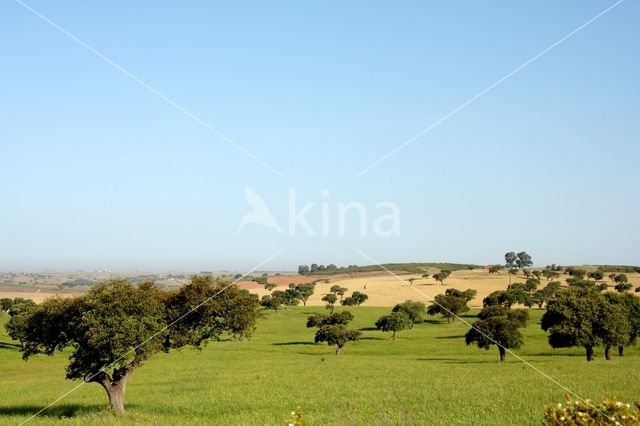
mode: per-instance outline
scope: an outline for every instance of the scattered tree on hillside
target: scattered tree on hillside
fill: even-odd
[[[542,276],[544,276],[547,280],[548,281],[554,280],[560,277],[560,273],[554,270],[550,269],[544,269],[546,270],[542,271]]]
[[[531,297],[531,302],[537,304],[539,308],[542,308],[544,304],[548,302],[561,287],[560,281],[552,281],[547,284],[544,288],[535,292]]]
[[[500,265],[490,265],[488,269],[489,274],[494,274],[499,273],[500,270],[504,268]]]
[[[334,285],[330,288],[330,292],[336,294],[334,295],[339,296],[339,298],[341,301],[348,288],[342,287],[338,285]]]
[[[587,277],[594,280],[595,282],[602,281],[604,278],[604,272],[601,270],[595,270],[597,271],[592,271],[587,273]]]
[[[334,306],[338,299],[335,293],[327,293],[321,300],[327,304],[325,308],[329,309],[332,314],[334,310]]]
[[[137,287],[124,280],[118,280],[94,286],[86,295],[69,298],[56,298],[45,301],[30,312],[24,325],[25,349],[23,357],[27,359],[38,354],[52,355],[55,351],[70,348],[72,352],[67,370],[67,378],[99,383],[105,389],[112,407],[117,413],[123,413],[126,382],[132,373],[155,353],[183,347],[189,345],[200,347],[209,340],[217,340],[225,336],[248,337],[254,329],[259,313],[258,297],[229,283],[214,280],[210,277],[199,277],[195,276],[190,283],[171,293],[159,290],[153,282],[142,282]]]
[[[400,312],[405,314],[409,318],[410,322],[409,328],[413,328],[413,325],[417,323],[421,323],[424,321],[426,312],[426,306],[423,302],[415,301],[408,300],[402,303],[398,304],[393,307],[392,312]]]
[[[340,355],[343,348],[348,342],[357,340],[361,334],[361,332],[357,330],[351,329],[344,325],[326,325],[319,328],[314,339],[316,343],[325,342],[330,346],[336,346],[335,355]]]
[[[315,289],[315,284],[310,283],[297,284],[293,283],[289,285],[292,297],[302,302],[305,307],[308,300],[314,293]]]
[[[483,299],[483,307],[494,305],[502,305],[509,308],[516,303],[523,304],[527,306],[531,306],[532,302],[531,296],[526,292],[524,290],[524,285],[520,283],[513,283],[511,288],[505,291],[495,291],[491,293]]]
[[[396,331],[397,332],[411,327],[412,323],[408,316],[403,312],[392,312],[392,313],[385,315],[381,317],[376,321],[375,325],[377,329],[386,332],[392,332],[392,340],[395,340]]]
[[[483,309],[479,315],[480,319],[475,322],[465,336],[465,343],[468,345],[475,343],[480,348],[488,349],[493,345],[497,345],[499,352],[500,362],[504,362],[506,357],[506,349],[518,349],[523,343],[523,338],[518,328],[522,326],[522,314],[514,314],[507,308],[500,306],[492,306]],[[522,311],[527,314],[525,310],[515,310]]]
[[[509,285],[511,285],[511,275],[516,275],[518,269],[524,269],[533,265],[532,259],[530,255],[523,251],[516,254],[515,252],[509,252],[505,254],[505,266],[509,272]]]
[[[441,294],[436,296],[432,304],[427,308],[427,314],[432,315],[440,314],[444,318],[446,318],[448,323],[455,320],[456,317],[469,310],[466,297],[451,292],[448,294]]]
[[[7,299],[12,301],[9,312],[10,318],[9,322],[5,326],[8,334],[12,339],[20,342],[23,352],[26,348],[26,328],[27,320],[30,314],[37,306],[31,299],[19,299]]]
[[[368,296],[364,293],[358,291],[354,291],[351,296],[346,297],[346,298],[341,301],[341,304],[345,306],[359,306],[367,300],[368,300]]]
[[[605,351],[605,360],[611,360],[611,347],[623,348],[631,342],[633,331],[630,314],[627,306],[623,301],[623,296],[616,293],[605,293],[604,298],[605,302],[602,306],[602,310],[599,314],[601,318],[601,322],[599,325],[599,333],[603,343]]]
[[[269,291],[270,292],[278,286],[276,284],[267,282],[264,286],[265,290]]]
[[[594,348],[602,344],[602,336],[599,332],[603,320],[602,316],[604,300],[603,295],[594,289],[579,287],[571,287],[557,292],[553,300],[548,301],[547,309],[542,318],[541,325],[542,329],[548,332],[549,343],[553,348],[557,348],[581,346],[585,348],[587,361],[594,360]]]
[[[437,273],[432,276],[436,281],[442,283],[440,284],[444,285],[444,280],[448,278],[450,276],[451,272],[447,270],[443,270]]]

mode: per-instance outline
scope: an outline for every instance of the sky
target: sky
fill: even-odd
[[[611,1],[301,2],[109,2],[6,0],[0,4],[0,271],[108,269],[115,271],[294,270],[298,264],[445,261],[485,264],[502,262],[505,251],[528,251],[536,264],[640,264],[639,136],[640,124],[640,2],[626,0],[540,56],[535,57],[615,3]],[[269,212],[271,228],[252,220],[248,192]],[[370,169],[372,165],[426,129],[430,129]],[[309,235],[298,215],[316,235]],[[356,208],[340,212],[349,203]]]

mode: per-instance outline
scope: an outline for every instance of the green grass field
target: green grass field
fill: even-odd
[[[458,321],[452,324],[433,320],[399,333],[396,341],[390,341],[390,335],[374,330],[364,330],[362,340],[346,345],[343,355],[336,357],[332,347],[313,343],[314,330],[305,328],[306,316],[324,309],[297,307],[276,315],[269,312],[250,341],[212,343],[202,351],[190,350],[156,355],[132,375],[127,387],[127,415],[119,418],[109,414],[105,392],[96,384],[85,384],[28,424],[159,424],[282,425],[293,409],[299,406],[310,424],[407,425],[540,425],[544,405],[560,402],[566,391],[508,353],[506,363],[499,364],[497,349],[485,350],[465,346],[463,336],[469,327]],[[599,400],[608,395],[630,402],[640,397],[640,352],[636,347],[627,348],[625,357],[605,361],[600,347],[597,361],[586,363],[582,349],[552,350],[538,324],[542,311],[531,310],[532,320],[525,330],[525,346],[516,352],[529,362],[581,396]],[[17,424],[78,384],[64,379],[65,355],[42,356],[23,362],[17,346],[4,333],[5,316],[0,322],[0,424]],[[353,327],[370,328],[379,316],[388,312],[388,308],[359,307],[351,309],[355,316]],[[474,321],[472,311],[464,319]]]

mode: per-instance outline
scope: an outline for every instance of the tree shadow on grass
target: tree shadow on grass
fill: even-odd
[[[460,339],[465,337],[465,335],[452,335],[448,336],[437,336],[436,339]]]
[[[316,345],[318,344],[314,342],[302,341],[296,341],[294,342],[282,342],[272,343],[272,345],[279,346],[288,346],[307,345]]]
[[[6,349],[13,350],[20,349],[21,347],[21,345],[12,343],[0,342],[0,349]]]
[[[374,331],[379,330],[375,327],[362,327],[364,328],[360,328],[359,331]]]
[[[479,364],[500,364],[500,363],[496,354],[496,359],[492,360],[486,359],[488,360],[480,360],[474,361],[468,360],[464,360],[452,358],[417,358],[416,361],[432,361],[441,362],[447,364],[458,364],[462,365],[466,364],[470,365]],[[517,359],[516,362],[520,362]]]
[[[358,340],[390,340],[390,338],[388,339],[383,338],[379,337],[360,337]]]
[[[104,404],[83,405],[75,404],[64,404],[66,405],[55,406],[48,408],[44,411],[40,412],[44,407],[40,405],[0,406],[0,416],[32,416],[39,412],[38,417],[66,418],[86,414],[91,414],[99,412],[111,413],[108,407]]]

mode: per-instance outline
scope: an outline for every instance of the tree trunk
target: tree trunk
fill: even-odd
[[[392,340],[395,340],[396,331],[394,330],[392,333]]]
[[[119,369],[114,369],[113,376],[103,372],[93,375],[89,373],[85,377],[85,381],[94,382],[98,383],[106,390],[112,410],[117,414],[124,414],[125,412],[124,400],[128,375],[136,368],[133,364]]]
[[[605,348],[605,359],[607,360],[611,360],[611,347],[610,345],[606,345]]]
[[[500,362],[504,362],[506,357],[506,351],[504,347],[502,346],[498,346],[500,358]]]
[[[587,361],[593,361],[594,359],[594,351],[592,346],[585,346],[586,351],[586,355]]]
[[[336,356],[339,356],[341,354],[342,346],[339,346],[337,347],[335,352]]]
[[[624,355],[624,346],[618,346],[618,355],[621,357],[625,356]]]

